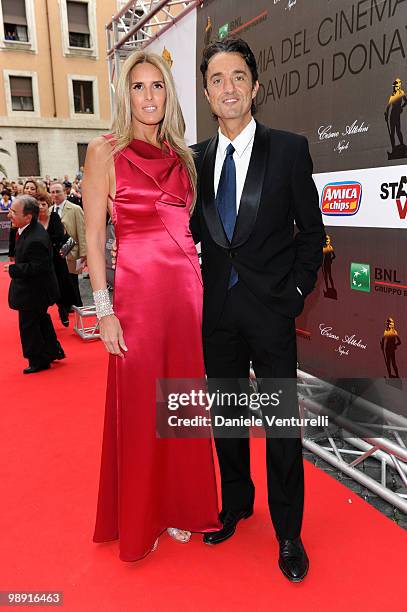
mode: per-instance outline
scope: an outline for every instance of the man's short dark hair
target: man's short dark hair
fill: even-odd
[[[37,220],[39,215],[39,207],[36,199],[31,196],[27,195],[22,195],[15,198],[15,202],[17,200],[21,202],[23,206],[23,210],[22,211],[24,215],[32,214],[32,220]]]
[[[200,68],[203,78],[203,84],[205,89],[207,89],[207,71],[210,60],[218,53],[236,53],[240,54],[249,68],[251,73],[253,87],[258,79],[258,71],[256,59],[250,47],[243,39],[235,38],[229,38],[224,40],[211,43],[204,49]],[[252,114],[256,113],[256,105],[253,99],[252,106]]]
[[[55,185],[60,185],[63,191],[65,188],[65,187],[62,181],[57,180],[59,179],[53,179],[50,184],[50,188]]]

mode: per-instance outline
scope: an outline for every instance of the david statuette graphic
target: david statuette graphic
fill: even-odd
[[[212,17],[208,16],[207,21],[204,32],[204,45],[205,47],[211,43],[212,39],[212,32],[213,28],[211,18]]]
[[[407,100],[400,78],[396,78],[393,84],[393,89],[385,111],[385,119],[391,143],[392,151],[388,153],[388,160],[407,158],[407,148],[404,143],[402,130],[401,127],[401,116],[403,109],[407,104]],[[400,142],[396,145],[395,134]]]
[[[387,369],[389,378],[400,378],[396,360],[396,351],[401,342],[399,335],[395,327],[395,322],[393,318],[389,317],[386,322],[386,326],[380,343]],[[391,372],[393,368],[394,374]]]
[[[325,242],[323,249],[323,261],[322,268],[325,285],[326,289],[324,291],[324,297],[337,300],[337,293],[332,275],[332,262],[336,257],[332,243],[330,235],[326,235]]]
[[[170,68],[172,68],[173,62],[173,60],[170,52],[165,46],[164,48],[161,55],[162,57],[167,63]]]

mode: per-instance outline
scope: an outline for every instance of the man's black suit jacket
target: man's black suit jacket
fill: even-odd
[[[210,334],[219,319],[226,294],[232,263],[238,273],[240,279],[259,300],[273,310],[290,317],[297,317],[303,309],[304,299],[314,288],[322,259],[325,234],[320,210],[318,193],[312,178],[312,163],[306,138],[292,133],[271,129],[257,122],[251,158],[243,191],[233,237],[231,243],[227,240],[216,206],[214,192],[214,169],[218,140],[217,136],[193,146],[198,176],[198,199],[191,221],[191,229],[195,242],[201,242],[204,289],[204,335]]]
[[[10,265],[9,270],[11,281],[9,292],[9,305],[11,309],[21,310],[25,309],[34,310],[43,310],[55,303],[59,294],[57,280],[54,272],[52,246],[48,233],[41,224],[33,220],[24,230],[16,242],[15,255],[15,263]]]

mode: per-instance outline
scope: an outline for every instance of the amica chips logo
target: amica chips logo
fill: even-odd
[[[356,263],[352,262],[350,268],[350,283],[351,289],[364,292],[370,292],[370,264]]]
[[[362,185],[358,182],[335,182],[326,184],[322,192],[321,201],[321,210],[324,215],[331,216],[348,216],[355,215],[359,210],[362,197]]]

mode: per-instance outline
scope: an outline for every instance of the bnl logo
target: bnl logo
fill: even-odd
[[[370,292],[370,264],[356,263],[352,262],[350,268],[350,283],[351,289],[364,292]]]
[[[350,266],[350,286],[352,290],[364,292],[371,292],[371,269],[370,264],[352,262]],[[393,293],[396,293],[396,289],[399,291],[405,289],[407,285],[402,285],[397,270],[393,269],[388,269],[381,267],[374,267],[374,279],[375,291],[382,287],[393,288]],[[386,292],[389,293],[388,289]]]

